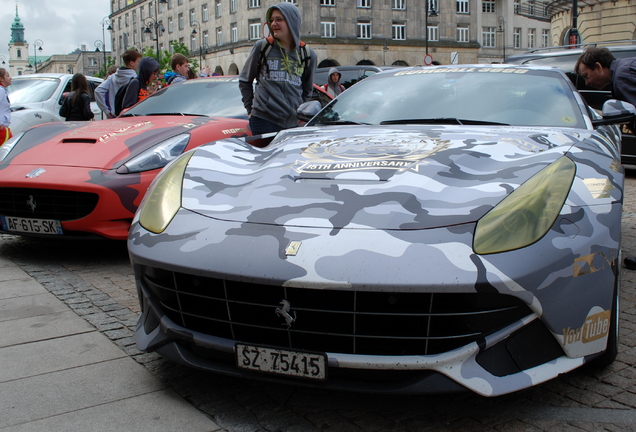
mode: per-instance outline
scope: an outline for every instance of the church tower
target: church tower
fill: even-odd
[[[11,38],[9,44],[9,71],[11,76],[21,75],[25,73],[31,73],[26,71],[29,64],[28,51],[29,46],[24,39],[24,27],[18,15],[18,7],[16,3],[16,13],[13,24],[11,26]]]

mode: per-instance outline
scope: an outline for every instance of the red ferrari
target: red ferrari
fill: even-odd
[[[73,237],[104,237],[110,239],[123,240],[127,238],[131,221],[150,183],[165,165],[186,151],[206,143],[224,138],[248,136],[247,116],[241,100],[237,77],[213,77],[186,81],[168,86],[135,106],[117,119],[85,122],[58,122],[39,125],[20,134],[0,148],[0,208],[1,232],[21,235]]]

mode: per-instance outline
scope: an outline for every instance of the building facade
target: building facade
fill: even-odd
[[[576,35],[578,43],[592,43],[629,40],[636,41],[636,2],[629,0],[605,1],[587,0],[577,4],[578,13],[576,17]],[[550,3],[550,11],[552,18],[552,46],[560,46],[569,44],[574,25],[571,11],[572,7],[571,1],[557,0]]]
[[[317,52],[320,66],[363,64],[388,65],[411,65],[424,64],[427,50],[432,59],[444,64],[501,62],[506,55],[536,47],[550,46],[550,20],[547,14],[547,2],[512,0],[428,0],[429,14],[423,0],[288,0],[298,6],[302,17],[301,38]],[[146,48],[170,51],[171,41],[181,42],[189,48],[191,56],[220,74],[239,74],[255,41],[263,36],[266,10],[281,0],[111,0],[111,16],[113,53],[119,64],[124,50],[134,47],[142,51]]]
[[[14,20],[11,26],[11,38],[9,42],[9,71],[11,76],[22,75],[28,71],[30,64],[28,56],[28,50],[29,46],[24,37],[24,27],[18,15],[18,8],[16,4],[16,10]]]

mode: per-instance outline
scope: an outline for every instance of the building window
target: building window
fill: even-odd
[[[427,30],[428,30],[428,40],[431,41],[438,41],[439,39],[438,33],[439,34],[437,26],[429,26]]]
[[[496,13],[495,5],[495,1],[493,0],[483,0],[482,3],[482,12],[485,13]]]
[[[536,43],[535,39],[536,33],[535,29],[528,29],[528,49],[531,49],[535,48],[535,43]]]
[[[134,11],[132,13],[132,23],[135,24],[137,23],[137,13],[138,12]]]
[[[496,28],[494,27],[483,27],[482,32],[482,46],[485,47],[496,47],[495,42]]]
[[[542,38],[541,45],[544,49],[545,48],[549,46],[550,33],[550,30],[548,29],[543,29],[542,32]]]
[[[371,8],[371,0],[357,0],[357,7],[360,8]]]
[[[202,5],[202,22],[207,22],[209,19],[209,13],[208,6],[209,5],[206,4]]]
[[[230,0],[230,13],[236,13],[237,11],[237,0]]]
[[[231,42],[234,43],[238,42],[238,30],[237,25],[236,23],[232,23],[231,26]]]
[[[191,35],[191,44],[190,51],[195,51],[197,49],[196,42],[196,35]]]
[[[371,23],[369,22],[358,22],[357,24],[358,34],[358,38],[361,39],[371,39]]]
[[[255,40],[260,39],[261,35],[261,24],[259,23],[250,23],[249,26],[249,36],[250,40]]]
[[[91,57],[90,59],[89,57],[89,66],[97,66],[97,61],[96,59]]]
[[[469,42],[469,28],[467,27],[457,27],[457,42],[460,42],[465,43]]]
[[[439,11],[439,7],[438,0],[428,0],[427,5],[428,3],[428,11]]]
[[[406,0],[393,0],[392,5],[392,9],[397,10],[405,10],[406,8]]]
[[[221,0],[216,0],[215,7],[215,17],[217,17],[218,18],[222,16],[222,7]]]
[[[292,3],[290,4],[297,5],[298,3],[298,1],[296,0],[283,0],[283,2]]]
[[[336,26],[335,22],[321,22],[321,37],[324,38],[335,38],[336,36]]]
[[[392,24],[392,39],[395,40],[406,40],[406,37],[405,24],[394,24],[396,23]]]
[[[514,28],[513,31],[513,48],[516,49],[520,49],[521,47],[521,28]]]
[[[464,14],[468,14],[469,12],[469,1],[467,0],[457,0],[456,5],[456,12],[459,13]]]
[[[168,0],[168,2],[167,6],[168,10],[171,10],[173,7],[172,1],[174,0]]]
[[[183,5],[184,4],[184,0],[178,0],[178,4],[177,2],[178,5]]]
[[[320,0],[320,5],[323,6],[335,6],[335,0]]]
[[[217,34],[217,46],[219,46],[223,45],[223,33],[221,28],[219,27],[216,32]]]
[[[514,0],[514,4],[513,8],[514,14],[520,14],[520,0]]]
[[[533,1],[529,1],[528,4],[529,11],[529,15],[534,16],[535,14],[535,5]]]
[[[173,19],[174,18],[170,17],[168,19],[168,31],[169,33],[173,33],[174,31],[174,26]]]
[[[248,7],[249,8],[259,8],[261,5],[260,0],[249,0]]]
[[[125,14],[125,26],[128,27],[129,25],[129,14]]]
[[[206,48],[210,46],[210,35],[207,30],[203,32],[203,46],[200,48]]]
[[[184,28],[184,17],[183,13],[179,13],[178,16],[178,28],[179,30],[183,30]]]
[[[195,9],[190,9],[189,14],[189,21],[191,25],[195,20],[196,22],[196,13]]]

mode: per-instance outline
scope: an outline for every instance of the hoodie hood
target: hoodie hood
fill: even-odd
[[[129,82],[131,78],[137,76],[137,72],[133,69],[125,67],[121,67],[112,76],[112,78],[108,77],[116,83],[115,86],[117,88]]]
[[[151,74],[159,69],[159,63],[154,58],[150,57],[143,57],[139,64],[139,70],[138,75],[140,83],[140,88],[145,90]]]
[[[300,34],[301,16],[297,7],[291,3],[282,2],[278,4],[270,7],[267,12],[266,17],[268,24],[268,28],[271,35],[273,33],[269,24],[269,20],[271,19],[271,15],[274,9],[278,9],[286,20],[290,32],[294,41],[296,48],[298,48],[300,44]]]
[[[337,82],[339,83],[340,82],[341,74],[336,67],[331,67],[328,74],[328,80],[330,84],[332,83],[331,79],[331,75],[335,73],[338,74],[338,78],[339,77]]]

